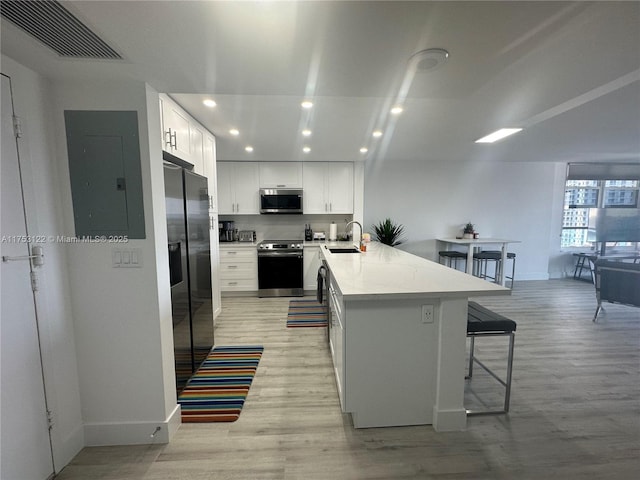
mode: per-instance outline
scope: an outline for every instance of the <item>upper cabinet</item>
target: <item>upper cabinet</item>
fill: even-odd
[[[164,150],[181,159],[192,163],[191,158],[191,123],[188,115],[174,102],[168,96],[160,94],[160,101],[162,120],[162,142]]]
[[[323,214],[327,213],[342,214],[352,214],[354,202],[353,198],[354,188],[354,179],[353,164],[346,162],[312,162],[303,164],[304,214]]]
[[[217,176],[218,180],[217,187],[219,214],[259,214],[259,167],[257,162],[219,162],[217,165]]]
[[[216,155],[216,149],[215,138],[210,134],[206,132],[204,142],[204,153],[203,157],[204,161],[204,167],[203,169],[204,175],[208,180],[208,188],[210,200],[209,209],[213,213],[218,213],[219,209],[218,201],[217,188]]]
[[[261,162],[259,168],[260,188],[302,188],[303,184],[303,176],[302,163],[298,162]]]

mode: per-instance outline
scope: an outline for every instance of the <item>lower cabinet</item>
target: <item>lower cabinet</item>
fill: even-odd
[[[345,386],[344,382],[345,378],[344,347],[345,329],[342,296],[336,286],[330,280],[329,295],[329,307],[331,311],[330,340],[330,345],[337,387],[341,406],[343,411],[345,411]]]
[[[304,289],[306,291],[316,291],[317,285],[317,274],[322,262],[320,251],[320,247],[310,247],[304,246],[304,253],[303,267]]]
[[[220,244],[220,287],[222,292],[252,292],[258,290],[257,251],[255,245],[240,246],[236,244],[232,245],[228,245]]]

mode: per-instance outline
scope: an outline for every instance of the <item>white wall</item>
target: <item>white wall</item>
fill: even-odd
[[[388,217],[406,227],[406,242],[401,248],[423,257],[438,261],[435,238],[460,235],[463,224],[471,220],[480,236],[516,239],[523,243],[509,245],[509,250],[517,254],[516,278],[521,280],[534,279],[546,279],[559,273],[549,271],[553,237],[558,234],[560,211],[554,212],[558,207],[558,194],[562,202],[563,187],[558,193],[559,181],[564,183],[564,170],[552,163],[499,163],[463,161],[451,163],[428,160],[420,164],[386,160],[378,166],[367,166],[365,181],[365,231],[372,231],[372,225]],[[557,250],[553,253],[559,255],[559,238],[557,238]]]
[[[172,338],[167,338],[167,332],[171,332],[171,312],[166,296],[169,290],[162,164],[159,148],[160,125],[157,95],[148,89],[143,82],[99,83],[67,82],[54,85],[55,104],[53,121],[57,140],[56,161],[61,177],[59,187],[62,194],[66,233],[74,235],[73,211],[70,190],[64,116],[64,110],[135,110],[138,114],[146,239],[130,240],[126,247],[142,249],[142,268],[111,268],[112,250],[124,245],[103,243],[71,244],[67,248],[81,395],[86,445],[95,445],[167,442],[179,418],[179,408],[176,404],[173,371],[168,371],[173,361]],[[159,290],[161,274],[166,281],[166,289]],[[162,427],[154,438],[149,437],[157,427]],[[151,140],[151,128],[159,133]]]
[[[56,468],[60,471],[84,445],[84,434],[82,422],[73,318],[71,308],[71,291],[67,266],[67,250],[64,244],[53,242],[44,243],[45,266],[38,268],[40,288],[36,294],[38,314],[42,344],[45,379],[48,400],[53,419],[52,444]],[[56,236],[64,232],[61,198],[59,186],[59,174],[54,156],[54,144],[51,126],[51,85],[42,77],[5,56],[1,56],[2,73],[11,77],[15,112],[22,119],[23,137],[18,140],[24,185],[29,231],[31,235]],[[2,102],[11,100],[2,98]]]

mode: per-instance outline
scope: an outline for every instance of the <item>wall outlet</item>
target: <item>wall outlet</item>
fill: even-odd
[[[434,306],[429,304],[430,305],[422,305],[422,311],[421,322],[427,324],[434,323]]]

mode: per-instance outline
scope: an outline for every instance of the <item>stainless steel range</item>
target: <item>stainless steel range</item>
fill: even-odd
[[[303,273],[303,240],[265,240],[258,245],[258,296],[263,297],[294,296],[304,296]]]

